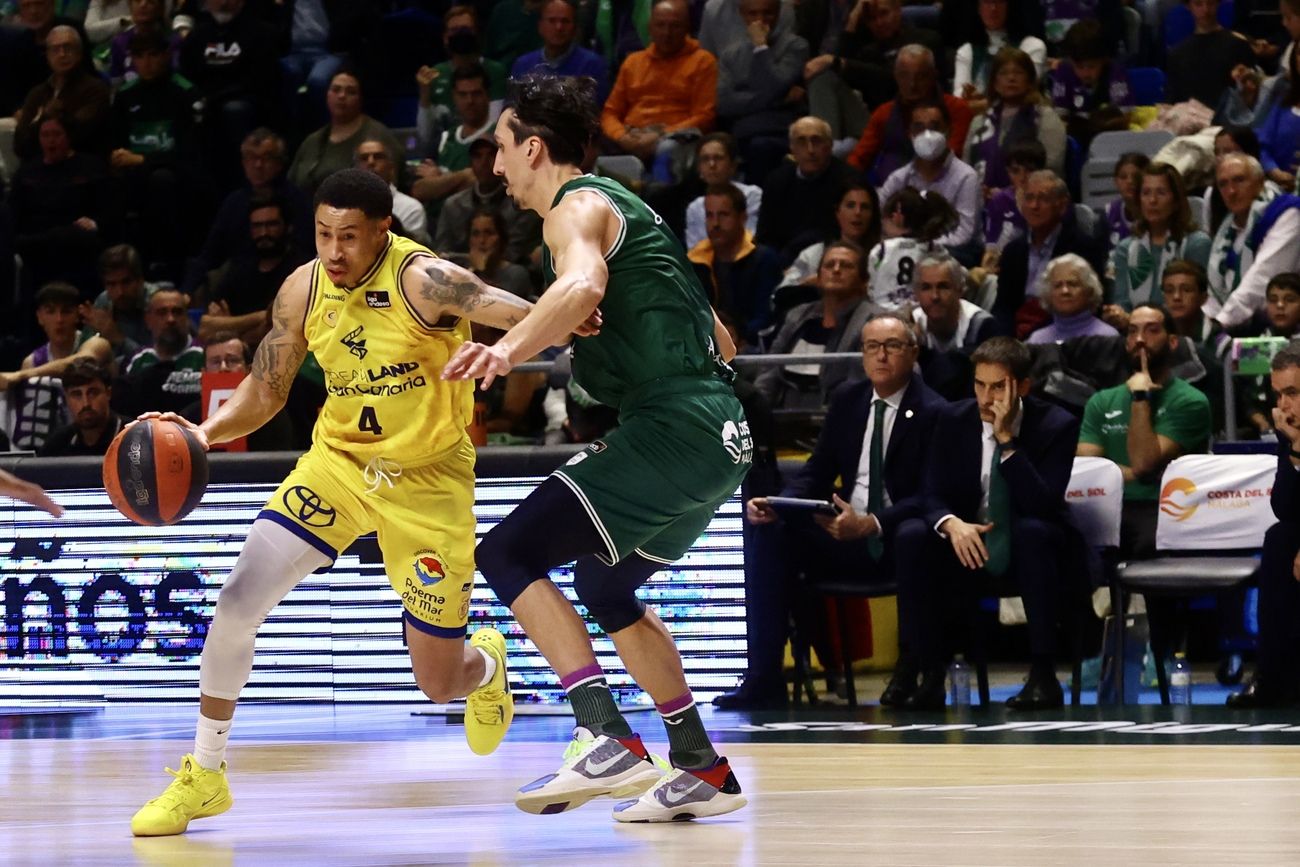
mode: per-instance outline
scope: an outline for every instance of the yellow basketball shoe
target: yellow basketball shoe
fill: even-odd
[[[504,737],[513,719],[514,706],[507,675],[507,657],[505,639],[496,629],[484,627],[472,634],[470,645],[492,656],[496,662],[496,671],[489,682],[470,693],[466,700],[465,731],[467,741],[472,751],[480,755],[488,755],[496,749]]]
[[[192,819],[214,816],[229,810],[233,803],[226,776],[226,762],[217,771],[201,767],[192,755],[184,755],[179,771],[165,769],[176,778],[160,796],[147,802],[133,817],[131,825],[134,836],[164,836],[182,834]]]

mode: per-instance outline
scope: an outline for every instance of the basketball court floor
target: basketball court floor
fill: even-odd
[[[192,745],[193,707],[110,705],[99,710],[0,711],[0,864],[248,864],[699,865],[790,864],[915,865],[1300,865],[1300,710],[1230,715],[1220,706],[1083,708],[1010,716],[1001,708],[932,714],[894,714],[874,706],[750,714],[706,711],[706,718],[749,795],[750,806],[729,816],[677,825],[619,825],[611,820],[609,799],[560,816],[533,816],[515,810],[511,796],[518,785],[555,769],[568,734],[569,717],[520,714],[500,751],[487,758],[469,753],[458,719],[421,707],[248,704],[239,710],[230,756],[234,809],[197,823],[181,838],[132,839],[129,816],[170,779],[164,774]],[[652,750],[665,750],[661,724],[652,712],[630,715]]]

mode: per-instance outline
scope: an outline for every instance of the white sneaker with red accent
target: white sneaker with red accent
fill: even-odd
[[[637,799],[621,803],[614,808],[613,816],[618,822],[637,823],[684,821],[721,815],[735,811],[745,806],[747,801],[726,759],[720,757],[713,767],[702,770],[675,769]]]
[[[641,794],[658,781],[664,773],[655,763],[636,734],[620,738],[603,735],[597,737],[584,727],[574,729],[573,739],[564,753],[564,763],[558,771],[535,780],[519,789],[515,801],[518,808],[532,814],[548,814],[564,812],[583,805],[593,798],[608,796],[624,798]]]

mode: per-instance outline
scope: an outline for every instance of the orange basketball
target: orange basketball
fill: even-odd
[[[117,435],[106,453],[103,468],[104,486],[114,506],[126,517],[136,523],[153,526],[171,524],[181,520],[198,505],[207,486],[209,475],[207,456],[196,438],[185,428],[173,422],[152,419],[134,424]]]

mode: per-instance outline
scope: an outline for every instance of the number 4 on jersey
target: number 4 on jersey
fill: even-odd
[[[382,436],[383,430],[378,421],[375,409],[371,406],[363,406],[359,417],[358,426],[359,430],[369,432],[377,436]]]

